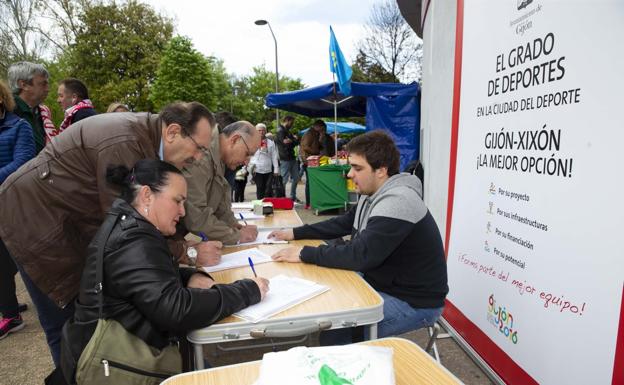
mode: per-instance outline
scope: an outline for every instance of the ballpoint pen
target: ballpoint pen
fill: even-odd
[[[244,218],[243,214],[241,213],[239,213],[240,220],[241,219],[244,223],[246,227],[248,225]]]
[[[198,234],[201,238],[202,242],[207,242],[208,240],[208,239],[207,235],[203,232],[200,231]]]
[[[252,257],[248,257],[248,261],[254,275],[254,277],[258,278],[257,277],[257,276],[254,266],[253,262],[251,258]]]

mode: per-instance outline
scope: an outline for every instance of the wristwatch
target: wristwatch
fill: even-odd
[[[195,266],[198,253],[197,249],[195,247],[191,246],[190,246],[186,249],[186,253],[190,263],[188,264],[191,266]]]

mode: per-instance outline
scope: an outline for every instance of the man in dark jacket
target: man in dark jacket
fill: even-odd
[[[64,130],[72,124],[86,118],[97,114],[91,101],[88,94],[88,90],[85,84],[80,80],[73,78],[68,78],[59,82],[57,94],[57,101],[64,112],[64,119],[61,125],[61,130]]]
[[[384,300],[384,319],[378,325],[378,337],[385,337],[432,325],[441,315],[448,290],[446,264],[443,246],[437,225],[421,198],[422,188],[417,176],[399,173],[399,153],[391,138],[382,131],[373,131],[353,139],[348,146],[351,169],[348,176],[354,181],[360,194],[357,206],[344,215],[322,222],[293,229],[273,232],[270,236],[283,240],[302,239],[332,239],[351,234],[351,239],[347,244],[312,247],[291,247],[280,251],[272,257],[278,261],[311,263],[322,266],[360,271],[367,282],[378,291]],[[324,338],[328,342],[339,342],[331,339]]]
[[[141,158],[160,158],[180,168],[201,158],[210,145],[214,119],[211,112],[199,103],[173,103],[163,109],[159,115],[144,113],[103,114],[74,124],[51,142],[41,153],[10,176],[0,187],[0,238],[16,261],[30,295],[38,311],[39,318],[46,335],[54,361],[58,364],[60,332],[63,324],[73,313],[72,302],[78,291],[87,246],[95,234],[118,191],[111,188],[106,181],[106,168],[110,163],[131,167]],[[196,248],[201,257],[201,245]]]
[[[283,119],[277,130],[275,142],[277,146],[280,162],[280,172],[285,186],[290,177],[291,183],[291,187],[290,198],[295,202],[299,202],[296,196],[296,189],[299,178],[299,166],[296,158],[294,149],[299,143],[297,136],[290,132],[290,130],[294,123],[294,116],[287,115]]]

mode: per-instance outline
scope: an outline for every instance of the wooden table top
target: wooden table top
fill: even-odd
[[[386,338],[377,340],[361,342],[363,344],[377,346],[389,347],[394,350],[393,359],[396,385],[432,385],[461,384],[459,380],[445,368],[434,360],[416,344],[408,340],[400,338]],[[237,364],[177,375],[166,380],[161,384],[172,385],[251,385],[259,376],[261,361],[254,361],[245,363]]]
[[[259,228],[267,228],[274,229],[287,228],[291,228],[298,227],[303,225],[303,223],[296,211],[297,210],[291,209],[293,210],[275,210],[273,214],[265,216],[265,218],[260,220],[247,220],[247,223],[251,225],[255,225]],[[242,210],[234,210],[235,215],[238,219],[237,213]],[[239,223],[243,223],[241,220]]]

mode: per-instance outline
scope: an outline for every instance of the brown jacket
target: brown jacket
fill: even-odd
[[[103,220],[106,212],[118,194],[107,185],[105,177],[106,167],[110,164],[131,166],[142,158],[158,158],[161,139],[161,124],[157,115],[146,113],[116,113],[98,115],[81,121],[71,126],[47,145],[42,152],[11,175],[0,187],[0,237],[12,255],[38,287],[61,307],[66,305],[77,295],[88,245]]]
[[[183,171],[188,186],[187,199],[185,203],[186,214],[184,218],[184,222],[187,230],[197,235],[201,232],[205,233],[210,241],[220,241],[227,245],[236,244],[240,238],[240,232],[236,227],[238,223],[231,209],[231,189],[224,176],[225,166],[220,158],[219,141],[218,131],[214,130],[212,143],[209,155],[204,156],[200,161],[186,167]]]
[[[333,156],[335,154],[333,138],[329,134],[324,134],[324,138],[321,142],[320,134],[313,129],[315,128],[310,128],[304,135],[301,140],[300,147],[301,158],[305,161],[308,156],[321,155]]]

